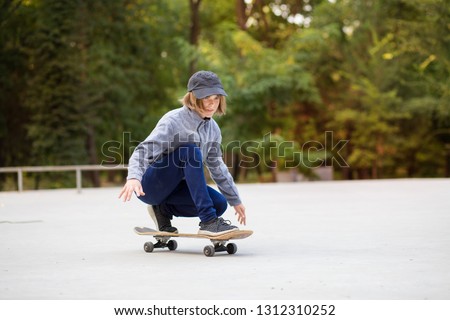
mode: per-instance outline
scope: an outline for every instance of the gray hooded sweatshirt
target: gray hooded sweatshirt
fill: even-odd
[[[211,177],[216,183],[220,191],[226,198],[229,204],[233,206],[240,204],[241,202],[238,192],[232,177],[222,158],[221,145],[222,138],[220,129],[217,123],[212,119],[202,119],[199,114],[185,106],[170,111],[163,116],[148,137],[136,147],[129,161],[128,174],[127,179],[137,179],[141,181],[142,177],[149,166],[162,157],[170,153],[183,144],[190,143],[194,143],[200,147],[203,161],[210,173]]]

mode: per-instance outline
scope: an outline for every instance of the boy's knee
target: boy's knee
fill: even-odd
[[[194,160],[200,162],[202,162],[202,155],[200,147],[193,143],[187,143],[189,144],[184,144],[179,147],[178,151],[180,155],[183,160]]]
[[[214,204],[216,211],[217,216],[221,216],[226,210],[228,206],[227,202],[225,197],[220,197]]]

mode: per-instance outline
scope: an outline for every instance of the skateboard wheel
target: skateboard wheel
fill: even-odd
[[[177,249],[177,242],[175,240],[172,240],[168,241],[167,245],[168,249],[172,251]]]
[[[214,246],[210,246],[212,245],[208,246],[205,246],[203,251],[205,255],[205,256],[210,257],[214,256],[215,252],[215,250]]]
[[[233,243],[228,243],[226,247],[228,254],[235,254],[237,251],[237,245]]]
[[[151,242],[146,242],[144,245],[144,251],[149,253],[153,251],[154,247],[153,243]]]

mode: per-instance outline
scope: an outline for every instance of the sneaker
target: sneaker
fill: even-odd
[[[228,220],[224,220],[223,218],[219,217],[207,222],[200,222],[199,227],[200,225],[200,231],[199,229],[198,234],[210,235],[214,236],[215,235],[220,235],[238,230],[239,230],[238,227],[231,225],[231,222]]]
[[[149,214],[155,224],[157,229],[160,231],[174,233],[178,233],[178,232],[177,228],[173,227],[171,224],[171,219],[163,214],[163,213],[160,206],[154,205],[148,205],[147,208]]]

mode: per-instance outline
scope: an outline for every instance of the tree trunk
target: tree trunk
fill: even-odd
[[[410,152],[408,159],[407,172],[408,178],[411,178],[415,176],[416,170],[416,152],[414,151],[415,152]]]
[[[270,47],[273,47],[273,45],[274,44],[270,43],[269,32],[269,24],[267,19],[266,14],[264,11],[265,4],[264,0],[256,0],[255,3],[255,5],[258,9],[262,23],[264,32],[263,33],[263,41],[267,43]]]
[[[348,159],[351,155],[353,151],[353,146],[351,142],[352,136],[352,130],[351,128],[347,128],[347,131],[346,140],[350,142],[348,143],[347,148],[347,155],[346,153],[347,159]],[[348,167],[341,167],[343,178],[347,180],[353,180],[353,170],[350,166]]]
[[[246,7],[247,9],[246,4],[244,0],[236,0],[236,11],[237,23],[240,29],[245,31],[247,28],[246,24],[247,20]]]
[[[200,33],[200,18],[199,11],[201,0],[189,0],[190,6],[191,17],[190,34],[190,44],[196,47],[198,46],[199,39]],[[197,66],[197,59],[195,58],[190,62],[189,67],[189,76],[196,72]]]
[[[450,177],[450,145],[446,145],[446,164],[445,173],[445,177]]]
[[[232,174],[234,180],[238,181],[240,177],[241,171],[240,162],[240,158],[238,153],[233,153],[231,154],[232,160],[232,165],[233,163],[232,169],[233,173]]]
[[[90,164],[98,164],[98,159],[96,150],[95,139],[95,131],[93,127],[89,126],[87,134],[87,138],[86,145]],[[100,179],[99,172],[97,171],[90,171],[90,176],[92,183],[94,187],[100,187]]]

